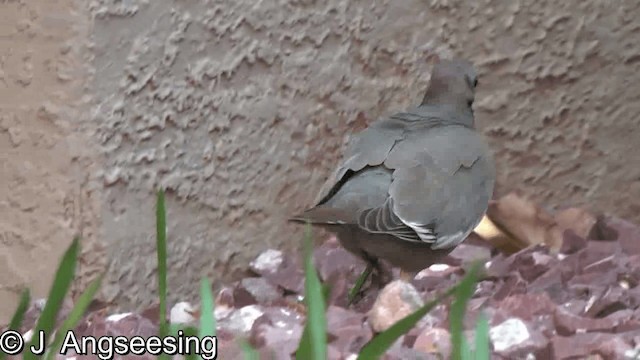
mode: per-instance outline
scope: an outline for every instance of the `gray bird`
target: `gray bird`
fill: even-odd
[[[386,282],[378,259],[383,259],[403,271],[403,278],[410,276],[438,261],[464,240],[481,221],[493,192],[495,179],[495,169],[491,153],[483,137],[475,130],[472,106],[478,77],[472,65],[467,60],[442,60],[434,66],[429,86],[420,105],[375,122],[366,129],[353,137],[340,165],[323,186],[313,207],[289,220],[297,222],[307,222],[334,232],[343,247],[364,260],[376,271],[378,281]]]

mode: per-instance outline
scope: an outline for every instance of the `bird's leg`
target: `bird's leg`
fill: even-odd
[[[350,290],[348,294],[348,307],[352,304],[356,297],[360,292],[362,287],[373,270],[373,266],[367,262],[367,265],[364,271],[361,273],[353,287]]]
[[[365,269],[358,278],[348,294],[348,303],[350,306],[360,292],[362,287],[370,275],[372,275],[372,285],[382,288],[390,279],[390,276],[384,270],[382,265],[377,258],[371,256],[365,253],[364,252],[361,256],[367,265]]]
[[[379,288],[383,288],[391,279],[391,274],[385,270],[383,264],[379,262],[377,258],[369,258],[369,261],[373,269],[372,281],[372,285],[376,286]]]

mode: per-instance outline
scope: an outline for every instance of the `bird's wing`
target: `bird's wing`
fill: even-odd
[[[415,231],[417,238],[411,240],[432,244],[433,249],[453,247],[463,240],[475,227],[485,211],[493,189],[494,169],[489,150],[481,136],[471,129],[460,126],[447,126],[413,131],[394,147],[384,163],[388,167],[394,169],[393,180],[389,190],[391,208],[385,211],[392,211],[398,219]]]
[[[367,232],[389,234],[402,240],[432,244],[432,248],[443,248],[458,245],[473,229],[485,210],[493,188],[493,167],[486,144],[474,130],[456,125],[444,126],[440,123],[407,118],[407,114],[416,117],[415,113],[400,113],[374,125],[356,136],[352,145],[346,153],[346,159],[325,184],[318,198],[317,205],[301,216],[315,221],[337,224],[354,223]],[[385,194],[370,194],[346,196],[339,190],[351,187],[358,188],[360,180],[365,186],[368,180],[375,180],[375,176],[358,172],[368,167],[381,166],[393,172],[392,180]],[[384,198],[374,206],[360,206],[354,215],[352,206],[343,209],[347,196],[350,206],[354,202],[366,205],[370,197],[380,195]]]
[[[384,162],[384,166],[393,170],[393,179],[388,190],[389,196],[381,206],[362,210],[356,218],[358,226],[371,233],[385,233],[406,241],[431,244],[434,249],[449,248],[464,240],[477,224],[485,210],[493,189],[493,165],[488,148],[480,136],[471,129],[460,126],[431,127],[414,128],[392,148]]]
[[[379,120],[363,131],[353,136],[344,156],[344,160],[325,182],[314,202],[316,206],[321,205],[330,199],[350,176],[368,166],[377,166],[383,164],[396,144],[406,138],[405,133],[417,125],[427,132],[429,128],[436,127],[443,124],[442,118],[452,117],[449,112],[443,112],[441,108],[426,108],[416,107],[403,112],[396,113],[387,118]]]
[[[357,223],[360,228],[372,233],[382,233],[391,235],[405,241],[434,244],[437,242],[436,225],[438,218],[436,210],[443,205],[432,202],[443,200],[438,198],[438,193],[446,180],[445,172],[432,156],[431,151],[436,144],[429,144],[439,140],[439,128],[416,128],[406,134],[404,138],[396,143],[387,156],[384,162],[384,166],[393,170],[393,176],[388,191],[388,199],[380,206],[363,210],[357,216]],[[420,208],[429,208],[427,212],[420,212]],[[408,217],[406,212],[415,211]]]
[[[433,226],[425,226],[417,230],[411,227],[396,215],[392,198],[388,198],[383,205],[375,208],[366,209],[358,213],[356,220],[359,227],[371,233],[384,234],[391,235],[399,239],[412,242],[425,242],[432,243],[436,241],[435,234],[433,230]]]
[[[350,145],[345,153],[344,159],[340,165],[325,182],[318,195],[315,202],[316,206],[326,203],[339,189],[350,176],[363,169],[367,166],[374,166],[381,165],[386,159],[388,155],[396,143],[404,137],[404,131],[405,127],[402,122],[389,119],[372,124],[369,128],[368,128],[353,137]]]

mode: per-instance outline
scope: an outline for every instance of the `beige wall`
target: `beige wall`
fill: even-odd
[[[0,197],[0,256],[6,258],[0,276],[0,300],[13,304],[16,291],[25,283],[44,296],[55,257],[75,232],[82,232],[87,246],[82,268],[84,282],[110,258],[112,262],[103,295],[128,307],[150,303],[155,287],[153,191],[159,184],[169,189],[170,287],[173,299],[195,295],[198,277],[206,274],[220,280],[242,267],[261,249],[295,245],[300,230],[285,224],[286,216],[308,204],[335,162],[348,133],[381,116],[420,100],[435,56],[463,55],[476,63],[481,77],[476,108],[479,123],[495,150],[499,167],[499,194],[517,187],[548,205],[583,204],[640,221],[640,152],[640,41],[640,2],[621,0],[614,6],[603,0],[551,2],[499,1],[194,1],[92,1],[88,8],[80,1],[23,0],[0,3],[0,120],[1,178]]]
[[[94,126],[90,121],[88,88],[89,52],[87,46],[90,33],[90,22],[86,11],[72,0],[55,1],[0,1],[0,322],[5,321],[15,307],[17,296],[25,286],[30,287],[36,296],[43,297],[48,290],[58,259],[75,235],[82,235],[85,240],[84,253],[91,254],[94,265],[104,261],[94,257],[102,248],[96,240],[104,238],[99,235],[99,197],[102,190],[92,185],[92,174],[99,165],[99,154],[89,133]],[[83,266],[80,271],[88,277],[93,275],[91,268]]]

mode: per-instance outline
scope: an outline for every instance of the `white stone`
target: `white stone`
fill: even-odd
[[[640,358],[640,347],[636,347],[635,349],[627,350],[624,355],[625,359],[636,359]]]
[[[450,266],[446,264],[431,264],[433,265],[429,266],[429,270],[433,271],[434,272],[439,272],[447,270]]]
[[[243,334],[246,335],[251,329],[255,321],[264,314],[261,308],[257,305],[249,305],[234,311],[230,316],[221,323],[221,326],[237,335]]]
[[[35,301],[35,306],[38,310],[42,311],[44,309],[47,300],[44,298],[42,298]]]
[[[490,339],[493,344],[495,351],[499,352],[507,350],[522,343],[530,338],[530,334],[525,323],[520,318],[511,318],[490,329]]]
[[[175,324],[190,324],[194,323],[197,319],[192,315],[195,311],[194,307],[190,303],[186,302],[179,302],[173,306],[170,312],[170,323]]]
[[[626,280],[621,280],[619,283],[620,287],[621,287],[626,290],[628,290],[630,289],[630,285],[628,281]]]
[[[214,317],[215,317],[217,321],[219,321],[229,316],[233,310],[234,309],[226,305],[217,305],[214,311]]]
[[[128,316],[132,314],[131,312],[127,312],[129,313],[114,314],[107,317],[106,320],[108,322],[117,322]]]
[[[593,305],[594,305],[597,298],[596,296],[592,296],[587,302],[587,304],[585,306],[584,312],[588,312]]]
[[[292,313],[290,311],[284,308],[280,308],[280,310],[279,308],[280,312],[287,316],[288,316]]]
[[[279,267],[283,260],[283,254],[281,251],[269,249],[259,255],[251,264],[251,266],[260,271],[275,271]]]
[[[368,320],[374,330],[378,332],[386,330],[398,321],[408,315],[414,312],[424,304],[420,295],[414,286],[401,280],[396,280],[386,285],[380,293],[371,309],[368,313]]]

